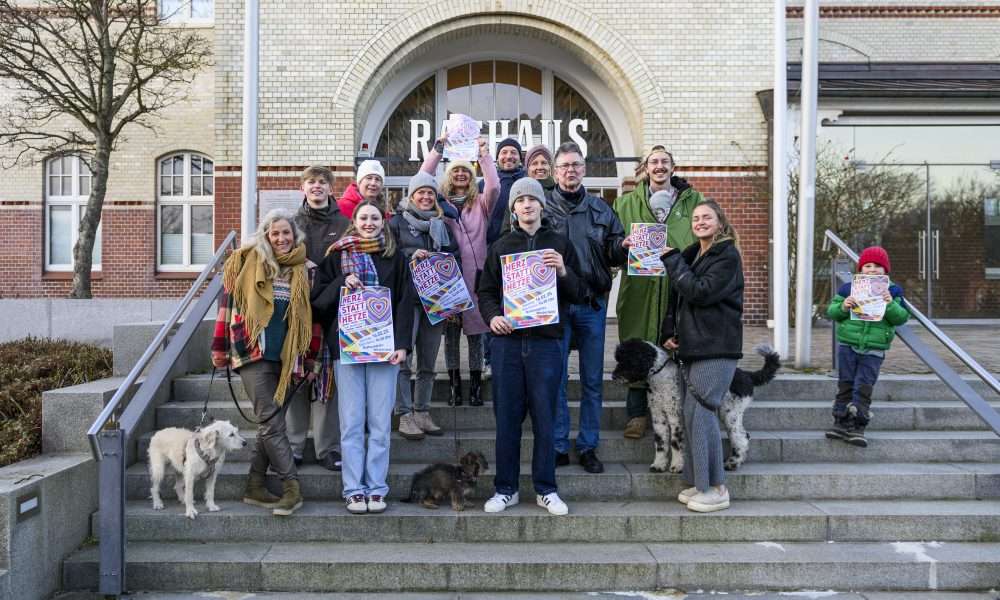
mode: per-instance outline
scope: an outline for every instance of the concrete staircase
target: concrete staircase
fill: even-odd
[[[432,413],[447,435],[416,442],[393,437],[389,510],[381,515],[349,516],[340,501],[341,476],[309,463],[299,470],[306,505],[289,519],[240,503],[249,452],[230,454],[215,491],[222,511],[187,519],[165,482],[166,511],[152,511],[144,461],[128,468],[128,588],[137,591],[231,590],[289,592],[599,591],[664,589],[900,591],[985,590],[1000,586],[1000,440],[931,377],[885,377],[879,382],[868,450],[824,439],[835,382],[820,376],[784,375],[759,392],[745,419],[752,438],[750,461],[728,479],[734,502],[731,510],[709,515],[691,513],[673,499],[683,486],[677,475],[649,473],[653,440],[625,440],[621,433],[626,420],[622,387],[606,381],[601,449],[607,472],[591,476],[575,464],[557,470],[560,493],[570,506],[569,516],[553,517],[534,505],[530,481],[530,429],[526,423],[521,484],[522,504],[497,515],[484,514],[480,505],[459,514],[444,507],[436,512],[396,501],[409,490],[410,476],[429,462],[450,461],[466,450],[481,450],[494,463],[492,406],[447,408],[445,382],[439,380]],[[173,382],[173,400],[157,408],[157,427],[196,425],[210,383],[206,375],[190,375]],[[64,561],[64,587],[69,590],[94,588],[98,570],[96,547],[86,547]],[[244,424],[248,439],[255,434],[233,408],[224,383],[215,382],[209,407],[211,416]],[[482,500],[492,492],[490,472],[475,494]],[[143,457],[150,433],[138,442]],[[571,381],[570,398],[578,395],[577,383]]]

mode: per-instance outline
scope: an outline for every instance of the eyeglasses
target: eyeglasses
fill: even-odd
[[[565,163],[556,165],[556,169],[563,170],[570,170],[568,169],[578,170],[584,167],[586,163],[580,162],[573,162],[571,163]]]

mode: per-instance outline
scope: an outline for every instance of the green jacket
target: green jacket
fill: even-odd
[[[850,312],[843,310],[843,302],[850,293],[850,283],[842,285],[828,307],[827,316],[837,323],[837,337],[839,342],[850,346],[859,351],[872,350],[888,350],[895,335],[895,328],[907,322],[909,315],[907,308],[902,304],[902,290],[896,285],[890,285],[890,292],[894,299],[887,305],[885,315],[881,321],[850,320]]]
[[[660,324],[666,312],[668,300],[668,277],[644,277],[627,275],[627,269],[622,268],[617,304],[617,315],[620,341],[636,337],[656,344],[660,334]],[[683,249],[694,243],[695,238],[691,230],[691,218],[694,207],[702,200],[702,195],[683,180],[674,176],[671,182],[678,191],[678,197],[667,220],[669,247]],[[613,205],[627,236],[631,231],[632,223],[656,223],[648,203],[649,190],[647,182],[640,182],[634,190],[618,198]]]

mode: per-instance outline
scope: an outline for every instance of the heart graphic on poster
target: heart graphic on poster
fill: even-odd
[[[538,258],[530,263],[531,278],[533,286],[537,287],[543,285],[548,281],[549,269],[541,260],[542,259]]]
[[[457,262],[446,259],[441,259],[435,263],[434,268],[446,280],[451,278],[457,270]]]
[[[384,298],[371,298],[367,300],[367,308],[372,318],[378,321],[383,321],[388,315],[391,308],[391,304],[389,300]]]
[[[658,248],[665,246],[666,236],[665,232],[661,231],[651,231],[649,234],[649,243],[650,247]]]

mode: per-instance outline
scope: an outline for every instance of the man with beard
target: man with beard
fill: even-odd
[[[667,246],[683,249],[695,242],[691,226],[691,216],[694,208],[702,199],[702,195],[691,187],[685,180],[673,175],[675,168],[673,157],[662,145],[655,145],[646,155],[635,172],[639,182],[633,191],[618,198],[615,204],[615,210],[626,232],[630,232],[633,223],[666,223],[668,229]],[[668,277],[629,276],[624,269],[618,295],[617,310],[620,341],[637,337],[657,344],[660,332],[660,323],[668,304]],[[643,383],[630,385],[626,403],[628,422],[624,432],[625,438],[638,439],[643,436],[648,426],[647,386]]]
[[[514,138],[506,138],[500,142],[497,149],[496,162],[500,183],[500,191],[490,216],[486,237],[487,247],[491,246],[504,232],[503,222],[509,218],[508,203],[511,186],[519,179],[526,176],[522,163],[522,149],[520,143]],[[479,193],[483,192],[484,182],[480,181],[479,186]],[[509,226],[505,229],[509,231]]]

